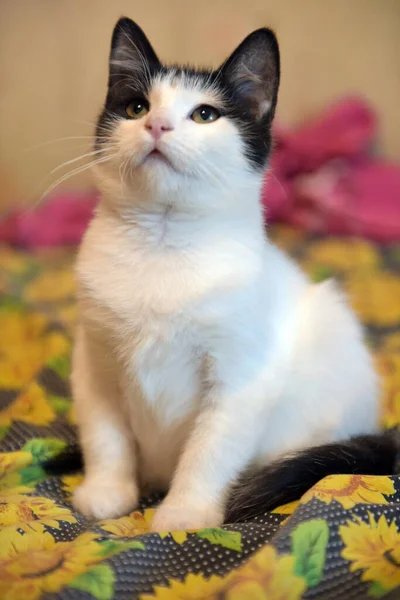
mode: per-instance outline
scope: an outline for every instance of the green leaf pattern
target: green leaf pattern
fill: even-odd
[[[329,529],[326,521],[319,519],[315,519],[299,524],[294,530],[291,535],[292,543],[292,551],[295,557],[295,573],[305,578],[309,587],[314,587],[320,583],[322,577],[326,556],[326,549],[329,537]]]
[[[237,531],[232,531],[219,528],[210,528],[197,532],[196,536],[208,540],[211,544],[218,545],[228,549],[233,550],[237,552],[241,552],[242,548],[241,537],[241,533]]]
[[[115,575],[113,570],[108,564],[99,564],[94,566],[87,571],[76,578],[69,586],[73,588],[90,594],[98,600],[112,600],[114,593],[114,589]]]

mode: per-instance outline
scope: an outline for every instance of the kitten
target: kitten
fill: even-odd
[[[82,244],[77,264],[80,321],[73,356],[72,387],[85,463],[85,479],[74,495],[74,506],[89,518],[114,518],[135,508],[142,490],[157,489],[170,490],[156,512],[152,528],[157,531],[221,526],[228,507],[231,515],[241,516],[240,506],[260,498],[265,504],[269,489],[282,501],[291,463],[293,482],[306,477],[307,457],[323,456],[327,472],[346,467],[351,447],[357,460],[373,443],[392,464],[393,442],[372,436],[303,453],[286,463],[285,478],[274,460],[312,445],[345,439],[358,434],[374,434],[378,429],[378,383],[358,322],[333,282],[312,284],[295,263],[266,240],[260,194],[271,145],[271,124],[276,106],[280,74],[278,42],[270,29],[259,29],[247,37],[216,72],[162,65],[140,27],[124,17],[117,23],[112,38],[108,92],[97,130],[98,163],[95,171],[102,198]],[[240,475],[256,472],[232,499],[231,492]],[[363,470],[383,468],[366,459]]]

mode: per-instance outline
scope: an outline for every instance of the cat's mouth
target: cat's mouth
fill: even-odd
[[[163,154],[156,148],[150,152],[148,156],[150,157],[165,158]]]
[[[174,169],[174,167],[169,159],[162,151],[157,148],[152,149],[147,155],[144,160],[144,163],[151,162],[156,162],[162,164],[168,165],[170,167]]]

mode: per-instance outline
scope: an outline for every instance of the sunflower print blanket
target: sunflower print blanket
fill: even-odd
[[[245,523],[193,532],[148,533],[157,498],[146,498],[139,509],[119,519],[90,523],[72,509],[70,496],[82,475],[47,476],[42,464],[76,442],[76,429],[68,382],[72,336],[76,316],[73,273],[74,251],[66,250],[27,254],[2,246],[0,254],[0,599],[9,600],[67,599],[72,600],[195,599],[264,600],[400,598],[400,477],[337,475],[322,480],[297,501]],[[368,340],[383,378],[382,424],[389,429],[400,425],[400,245],[382,248],[358,239],[316,238],[281,226],[270,231],[276,242],[289,251],[316,281],[336,275],[367,328]]]

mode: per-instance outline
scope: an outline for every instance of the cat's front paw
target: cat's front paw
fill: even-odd
[[[74,494],[72,502],[75,509],[89,519],[98,520],[116,518],[126,514],[133,510],[137,505],[139,497],[138,490],[135,484],[129,481],[105,481],[103,476],[101,480],[91,479],[84,479],[83,483],[77,488]]]
[[[169,505],[166,501],[160,506],[156,512],[151,525],[151,530],[155,532],[180,531],[197,530],[201,529],[218,527],[222,525],[224,515],[223,511],[215,507],[210,507],[180,506]]]

